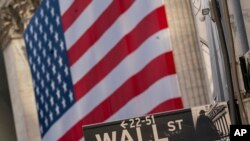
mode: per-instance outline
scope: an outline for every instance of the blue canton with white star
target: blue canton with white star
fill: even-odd
[[[32,75],[35,94],[36,102],[40,126],[40,131],[42,136],[46,133],[51,126],[74,104],[75,100],[73,93],[73,87],[71,78],[70,71],[67,59],[67,49],[66,51],[64,36],[62,28],[58,0],[43,0],[40,6],[31,20],[29,25],[26,30],[24,34],[28,57],[28,61],[30,65]]]

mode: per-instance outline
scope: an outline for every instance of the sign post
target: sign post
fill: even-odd
[[[85,141],[143,141],[147,140],[156,141],[192,141],[208,139],[215,140],[219,140],[229,138],[229,128],[230,124],[228,109],[226,103],[222,103],[214,105],[207,105],[190,109],[186,109],[182,110],[169,112],[143,116],[106,123],[86,126],[83,128],[85,139]]]

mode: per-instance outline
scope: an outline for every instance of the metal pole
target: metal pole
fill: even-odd
[[[223,61],[221,58],[220,53],[218,53],[218,48],[217,43],[219,43],[219,42],[218,38],[216,41],[217,34],[214,33],[214,26],[212,17],[211,15],[211,19],[209,15],[206,15],[205,21],[207,30],[207,35],[209,47],[210,53],[210,57],[212,68],[212,72],[214,87],[214,95],[215,93],[217,97],[216,102],[224,101],[228,100],[228,93],[226,93],[227,89],[225,83],[226,80],[222,78],[225,78],[222,73],[223,71],[221,70],[222,68],[220,62],[224,62]],[[206,3],[207,7],[211,7],[210,1],[208,0],[202,2]],[[212,11],[211,14],[212,15]]]
[[[239,48],[239,55],[242,56],[249,50],[249,45],[246,32],[244,21],[243,17],[242,10],[240,2],[240,0],[230,0],[230,1],[232,5],[233,10],[235,19],[234,22],[236,23],[237,29],[238,34],[236,33],[239,38],[241,44],[241,48]]]
[[[211,0],[213,9],[214,11],[215,21],[217,26],[219,38],[220,38],[220,42],[221,48],[223,55],[223,57],[225,65],[225,71],[227,83],[228,88],[229,100],[229,105],[231,121],[232,124],[237,124],[241,123],[239,121],[238,115],[236,111],[236,106],[234,94],[233,79],[232,80],[231,69],[232,69],[230,60],[229,55],[229,53],[226,42],[226,39],[224,35],[224,32],[221,20],[221,13],[219,7],[219,6],[216,0]]]
[[[238,109],[237,110],[237,118],[238,122],[242,124],[242,123],[246,124],[247,123],[244,117],[244,107],[241,95],[242,94],[240,91],[240,81],[243,81],[238,78],[239,74],[238,69],[239,65],[237,61],[239,59],[235,57],[237,56],[236,55],[234,43],[232,31],[230,20],[228,5],[228,0],[224,0],[220,1],[220,8],[221,6],[223,10],[224,20],[221,20],[225,22],[224,25],[224,30],[227,31],[224,35],[228,40],[225,41],[228,43],[228,48],[229,58],[232,60],[229,60],[231,64],[231,73],[233,81],[234,93],[235,97],[236,95]]]

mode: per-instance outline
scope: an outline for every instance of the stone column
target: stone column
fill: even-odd
[[[8,83],[10,90],[10,97],[12,105],[15,125],[17,138],[18,141],[37,141],[41,140],[39,131],[38,120],[34,95],[32,84],[32,80],[28,64],[25,53],[24,43],[22,38],[19,34],[18,36],[13,35],[8,43],[3,46],[3,51],[6,68]]]
[[[190,0],[165,0],[166,4],[166,9],[169,26],[172,46],[173,48],[175,63],[182,97],[184,105],[184,107],[191,107],[210,103],[209,97],[210,95],[210,91],[208,88],[208,81],[205,67],[203,58],[201,55],[201,50],[198,45],[196,29],[195,30],[194,20],[192,16],[192,11],[190,3]]]
[[[16,137],[18,141],[37,141],[41,140],[40,138],[39,127],[33,88],[32,85],[32,80],[26,56],[24,44],[22,37],[23,31],[25,27],[30,19],[34,11],[35,7],[35,3],[37,3],[41,0],[20,0],[16,1],[10,0],[0,0],[0,49],[2,50],[4,58],[6,68],[6,72],[9,88],[9,92],[12,109],[14,118],[14,122],[16,131]]]
[[[16,138],[15,126],[14,124],[12,108],[9,95],[9,91],[7,83],[6,73],[5,68],[5,64],[4,64],[2,51],[0,48],[0,140],[3,141],[14,141],[18,140]]]

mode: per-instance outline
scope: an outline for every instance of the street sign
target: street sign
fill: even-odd
[[[229,127],[230,123],[227,106],[224,104],[217,104],[215,105],[208,105],[195,108],[169,112],[143,116],[106,123],[86,126],[83,128],[84,132],[85,141],[192,141],[201,140],[205,138],[210,138],[213,140],[218,140],[223,138],[228,138],[229,134]],[[207,119],[212,119],[208,121]]]

